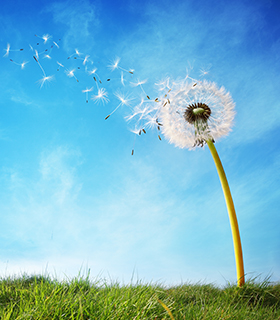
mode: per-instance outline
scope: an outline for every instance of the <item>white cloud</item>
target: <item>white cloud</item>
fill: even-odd
[[[72,166],[68,164],[70,158],[74,156],[74,158],[79,159],[81,155],[78,151],[71,150],[66,147],[58,147],[53,150],[48,150],[43,152],[41,156],[40,166],[40,170],[42,177],[41,184],[44,189],[47,181],[47,187],[49,190],[49,184],[53,185],[53,193],[54,197],[58,203],[62,204],[71,194],[71,198],[75,198],[81,187],[81,184],[75,185],[74,179],[75,171],[75,167],[81,163],[79,161]]]
[[[53,13],[53,18],[55,23],[65,25],[66,27],[66,31],[62,38],[64,49],[69,52],[69,50],[74,50],[76,45],[87,44],[87,48],[90,48],[93,44],[93,37],[94,31],[97,27],[99,23],[96,13],[95,6],[91,2],[86,0],[80,1],[73,1],[55,2],[45,9],[45,10]]]

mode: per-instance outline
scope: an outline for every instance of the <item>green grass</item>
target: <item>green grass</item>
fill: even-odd
[[[280,319],[280,284],[271,284],[268,280],[258,283],[253,280],[246,283],[244,287],[238,288],[232,284],[220,289],[212,285],[196,284],[188,284],[172,287],[166,287],[155,284],[137,284],[122,286],[117,283],[108,283],[99,281],[90,282],[88,277],[79,277],[72,280],[59,282],[44,276],[22,276],[18,277],[0,279],[0,320],[19,319],[68,319],[100,320],[111,319],[127,319],[131,320],[142,319],[248,319],[272,320]]]

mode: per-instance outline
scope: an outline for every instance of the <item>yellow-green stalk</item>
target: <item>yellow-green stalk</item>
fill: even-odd
[[[234,248],[236,265],[237,275],[237,283],[239,287],[243,286],[245,282],[245,278],[244,269],[242,249],[240,236],[237,218],[232,197],[227,179],[220,159],[216,149],[212,141],[208,139],[207,143],[215,163],[218,173],[222,187],[224,195],[229,216],[232,233]]]

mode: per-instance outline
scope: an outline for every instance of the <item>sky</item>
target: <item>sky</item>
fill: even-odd
[[[10,0],[1,2],[0,25],[1,70],[0,85],[0,215],[1,222],[0,245],[0,277],[27,274],[47,274],[59,279],[72,278],[90,271],[90,277],[127,284],[132,282],[159,283],[169,286],[185,283],[211,283],[221,286],[236,282],[236,271],[232,238],[228,215],[218,175],[209,148],[181,149],[171,144],[153,128],[140,135],[133,133],[133,124],[127,119],[143,92],[154,100],[157,96],[157,83],[168,77],[175,80],[189,75],[197,80],[206,79],[226,88],[234,99],[236,115],[233,128],[229,135],[218,140],[215,144],[226,172],[235,205],[241,238],[246,279],[264,279],[269,276],[271,281],[279,282],[280,276],[280,137],[280,105],[279,101],[280,67],[280,4],[278,0],[194,1],[163,0],[159,1],[116,0],[48,1],[23,1]],[[120,58],[118,67],[114,69],[116,58]]]

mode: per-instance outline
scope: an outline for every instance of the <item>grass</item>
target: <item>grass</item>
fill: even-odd
[[[185,284],[174,287],[166,287],[155,284],[133,284],[121,287],[118,283],[109,283],[98,281],[91,283],[88,278],[79,277],[69,281],[57,281],[45,276],[23,276],[19,278],[9,278],[0,279],[0,320],[21,319],[37,320],[50,319],[72,319],[97,320],[114,319],[118,320],[125,319],[133,320],[140,319],[167,319],[238,319],[271,320],[280,319],[280,284],[274,284],[266,280],[258,284],[255,280],[249,281],[241,288],[231,285],[221,288],[208,284]]]

